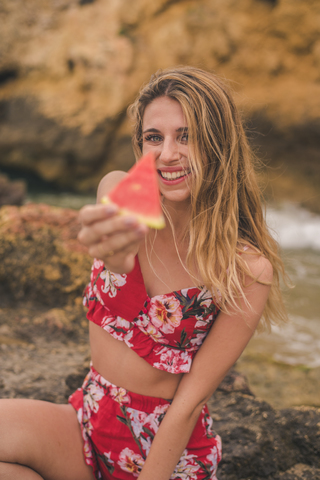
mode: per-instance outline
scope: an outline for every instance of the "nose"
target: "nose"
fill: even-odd
[[[179,146],[175,140],[171,138],[166,138],[163,142],[161,148],[160,157],[159,155],[160,160],[164,162],[165,163],[170,163],[170,162],[179,160],[181,156],[179,152]]]

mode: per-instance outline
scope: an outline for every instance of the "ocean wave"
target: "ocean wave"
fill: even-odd
[[[289,249],[311,249],[320,251],[320,216],[312,213],[307,210],[290,203],[286,203],[276,208],[267,208],[266,220],[270,230],[270,232],[279,243],[282,248]]]

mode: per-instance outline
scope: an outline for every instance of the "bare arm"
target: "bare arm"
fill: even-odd
[[[88,253],[95,258],[101,259],[109,269],[116,273],[122,274],[130,272],[134,266],[134,258],[138,251],[141,241],[148,231],[148,228],[144,225],[139,224],[136,218],[132,216],[120,216],[118,207],[114,205],[105,205],[101,204],[101,200],[126,174],[125,172],[115,171],[105,176],[101,181],[98,188],[97,197],[97,204],[85,206],[80,210],[79,217],[82,227],[78,237],[79,241],[88,247]]]
[[[257,282],[245,288],[246,297],[253,310],[243,306],[244,314],[231,314],[220,313],[203,344],[194,359],[190,373],[184,375],[180,383],[172,403],[156,435],[144,466],[138,480],[168,480],[172,474],[188,442],[204,404],[208,401],[228,371],[239,357],[256,329],[267,299],[270,287]],[[253,274],[257,276],[261,273],[260,280],[268,282],[272,281],[272,268],[269,262],[262,257],[252,257],[247,261]]]

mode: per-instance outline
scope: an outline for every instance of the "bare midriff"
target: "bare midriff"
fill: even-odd
[[[171,400],[173,398],[183,374],[173,374],[154,368],[145,360],[132,350],[122,341],[115,339],[107,332],[93,322],[89,322],[89,326],[91,353],[92,364],[96,371],[103,377],[110,382],[118,386],[139,394]]]

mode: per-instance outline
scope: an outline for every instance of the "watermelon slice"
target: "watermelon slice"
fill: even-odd
[[[122,180],[109,192],[108,196],[102,198],[102,204],[114,203],[120,207],[120,213],[126,215],[133,215],[142,223],[152,228],[159,229],[163,228],[165,224],[161,206],[159,189],[154,155],[150,153],[141,158],[129,171],[126,177]]]

